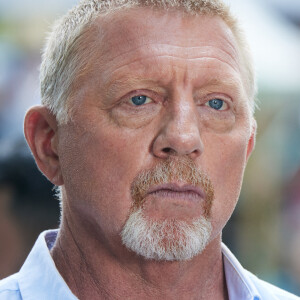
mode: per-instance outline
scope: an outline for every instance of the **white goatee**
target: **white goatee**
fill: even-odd
[[[127,248],[140,255],[148,259],[171,261],[180,261],[189,260],[203,251],[207,245],[209,241],[212,228],[211,223],[205,217],[201,217],[195,220],[189,222],[175,219],[158,221],[147,218],[143,215],[142,207],[140,207],[131,213],[122,230],[121,235],[123,243]]]

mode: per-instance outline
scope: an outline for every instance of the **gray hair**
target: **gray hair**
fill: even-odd
[[[42,57],[42,62],[40,70],[40,80],[42,104],[49,108],[56,117],[59,124],[63,124],[69,121],[71,104],[69,100],[72,96],[72,85],[77,77],[82,71],[87,64],[88,56],[84,54],[88,46],[84,45],[83,38],[97,17],[101,15],[106,15],[121,9],[137,7],[148,7],[161,10],[176,9],[180,10],[192,15],[203,15],[218,16],[222,18],[232,31],[238,44],[240,52],[242,64],[242,71],[245,78],[244,83],[249,99],[250,106],[253,114],[255,107],[255,103],[256,87],[254,69],[250,52],[243,33],[237,21],[230,11],[228,6],[223,3],[222,0],[82,0],[78,5],[73,8],[65,15],[56,21],[46,43]]]

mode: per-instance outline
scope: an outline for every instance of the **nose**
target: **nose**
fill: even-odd
[[[159,132],[154,141],[153,146],[153,155],[160,158],[166,158],[172,155],[177,156],[186,155],[193,159],[198,158],[203,151],[203,144],[200,136],[198,114],[196,105],[194,103],[188,103],[186,102],[179,105],[175,105],[167,111],[162,122],[162,125]]]

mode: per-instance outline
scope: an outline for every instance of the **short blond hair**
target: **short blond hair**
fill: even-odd
[[[254,67],[247,42],[241,29],[236,19],[231,13],[229,7],[220,0],[82,0],[78,5],[73,8],[65,15],[56,21],[46,43],[43,53],[40,71],[40,80],[42,104],[48,107],[56,117],[59,124],[63,124],[68,122],[70,108],[72,104],[68,103],[72,90],[72,84],[85,65],[87,57],[83,55],[83,51],[80,47],[81,42],[86,33],[97,17],[109,14],[121,9],[127,9],[135,7],[147,7],[161,10],[176,9],[192,15],[201,15],[218,16],[222,18],[232,31],[239,47],[242,62],[242,66],[245,79],[244,82],[252,113],[254,112],[256,88]]]

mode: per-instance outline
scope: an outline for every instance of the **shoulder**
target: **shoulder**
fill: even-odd
[[[0,280],[0,300],[17,300],[22,299],[20,292],[20,291],[17,278],[17,274],[14,274],[2,280]]]
[[[272,296],[271,300],[272,299],[281,300],[300,300],[300,297],[299,297],[279,288],[271,284],[260,279],[256,276],[250,272],[245,270],[245,271],[255,286],[262,298],[263,299],[270,299],[270,296]]]

